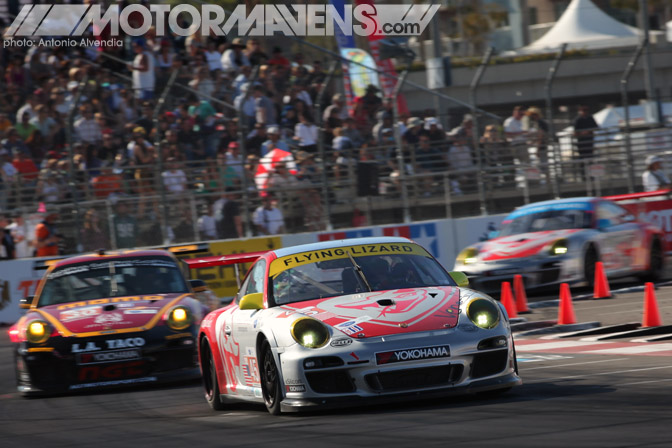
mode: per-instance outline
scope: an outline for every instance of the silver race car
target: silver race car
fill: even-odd
[[[602,261],[606,275],[610,277],[637,275],[654,280],[662,273],[665,249],[662,229],[648,223],[640,222],[627,210],[614,202],[601,198],[571,198],[535,203],[519,208],[506,217],[502,224],[501,231],[492,239],[472,245],[460,251],[453,269],[465,272],[474,288],[490,293],[499,292],[502,282],[511,280],[515,274],[522,274],[527,288],[531,289],[564,283],[583,283],[593,286],[596,262]]]
[[[449,273],[423,248],[407,239],[387,237],[324,242],[257,253],[187,260],[191,268],[254,262],[232,304],[208,314],[203,320],[198,338],[199,354],[206,400],[215,409],[224,409],[231,399],[264,403],[271,414],[367,402],[482,392],[502,392],[522,383],[517,372],[514,344],[506,311],[490,297],[467,288],[468,282],[462,273]]]

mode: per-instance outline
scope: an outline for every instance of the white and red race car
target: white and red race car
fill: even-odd
[[[523,275],[526,288],[532,289],[565,283],[584,283],[590,285],[594,282],[596,262],[601,261],[608,278],[637,275],[654,281],[662,274],[666,248],[664,234],[660,228],[649,223],[638,221],[627,209],[608,199],[595,197],[554,200],[530,204],[517,209],[504,219],[501,229],[494,238],[468,247],[461,251],[453,268],[463,272],[468,276],[473,287],[483,291],[493,293],[500,290],[502,281],[511,281],[516,274]]]
[[[405,238],[384,237],[323,242],[263,252],[187,260],[191,268],[254,262],[232,304],[208,314],[202,321],[198,337],[199,355],[206,400],[215,409],[224,409],[232,399],[264,403],[271,414],[336,406],[349,406],[355,403],[467,393],[503,391],[519,384],[513,339],[506,312],[500,304],[488,296],[467,288],[468,281],[462,273],[449,273],[422,247]]]

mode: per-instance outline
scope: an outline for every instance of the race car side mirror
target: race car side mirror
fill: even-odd
[[[604,230],[610,226],[611,224],[610,220],[602,218],[597,221],[597,226],[598,230]]]
[[[207,285],[203,280],[197,279],[192,279],[188,281],[190,285],[195,292],[199,292],[207,290]]]
[[[19,308],[22,309],[28,309],[30,308],[34,298],[34,296],[29,296],[27,297],[21,298],[19,302]]]
[[[259,310],[264,308],[263,303],[263,293],[251,293],[253,294],[248,294],[242,297],[239,303],[239,308],[242,310]]]
[[[469,285],[469,280],[467,276],[467,275],[462,272],[456,271],[450,271],[449,274],[453,280],[454,280],[458,287],[468,287]]]

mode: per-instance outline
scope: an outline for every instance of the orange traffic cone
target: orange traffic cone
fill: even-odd
[[[500,299],[502,304],[505,308],[508,314],[509,318],[514,318],[518,317],[515,304],[512,295],[511,286],[509,282],[503,282],[501,288],[501,294]]]
[[[560,290],[560,302],[558,318],[558,325],[576,324],[576,321],[570,289],[568,283],[562,283]]]
[[[649,282],[645,284],[645,297],[642,326],[645,327],[654,327],[661,326],[662,324],[656,300],[654,284]]]
[[[518,274],[514,276],[514,284],[515,300],[518,314],[531,313],[530,309],[528,308],[526,294],[523,281],[522,275]]]
[[[611,294],[610,289],[606,275],[604,271],[603,262],[597,262],[595,267],[594,292],[594,299],[611,298]]]

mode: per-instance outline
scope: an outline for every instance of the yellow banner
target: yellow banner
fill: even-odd
[[[181,256],[179,252],[174,254],[180,259],[227,255],[241,253],[245,253],[277,249],[283,246],[281,237],[264,237],[244,240],[235,240],[215,242],[209,243],[209,253],[200,253],[196,255]],[[234,265],[227,266],[218,266],[196,269],[191,269],[191,278],[204,280],[210,289],[219,297],[233,297],[238,291]],[[252,263],[247,263],[238,265],[241,283],[244,276]]]
[[[281,272],[295,267],[326,260],[348,258],[348,251],[353,257],[372,256],[398,255],[402,254],[407,255],[417,255],[429,257],[428,252],[418,245],[410,243],[403,243],[399,244],[378,244],[350,246],[304,252],[276,259],[271,264],[269,275],[273,277]]]

